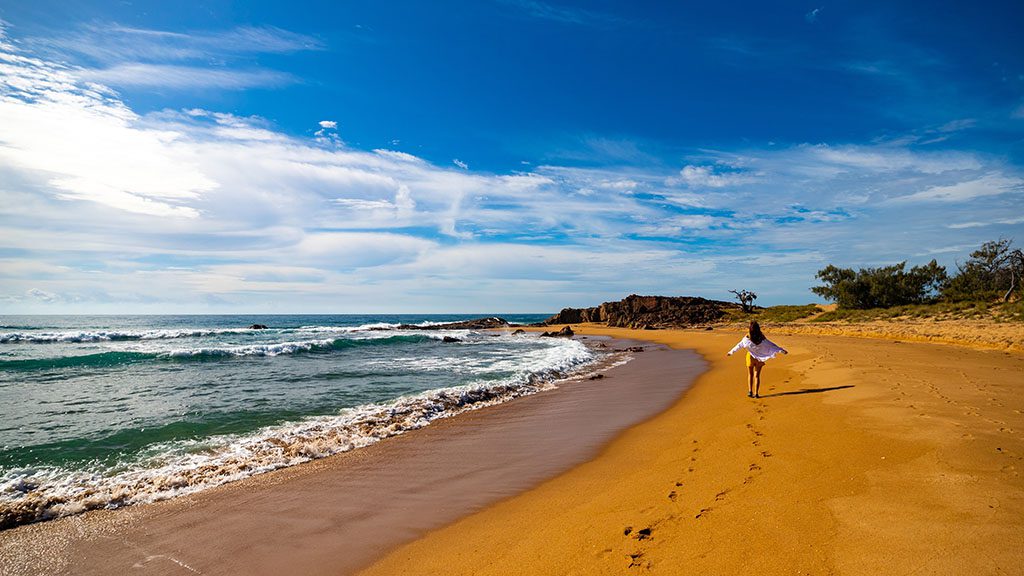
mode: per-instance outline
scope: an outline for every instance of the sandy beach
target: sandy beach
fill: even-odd
[[[743,334],[723,331],[633,331],[585,325],[582,333],[641,338],[699,351],[711,367],[673,408],[619,436],[598,458],[536,488],[435,532],[386,556],[363,574],[619,574],[637,572],[680,574],[1024,574],[1024,442],[1020,439],[1024,428],[1024,358],[1019,353],[943,345],[832,336],[767,334],[789,350],[791,355],[770,362],[764,372],[763,398],[746,398],[742,359],[724,354]]]

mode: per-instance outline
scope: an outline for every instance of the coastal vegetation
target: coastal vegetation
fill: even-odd
[[[836,303],[839,311],[879,309],[939,303],[985,303],[1000,300],[1005,303],[1020,299],[1022,295],[1021,277],[1024,272],[1024,252],[1013,248],[1011,239],[1000,239],[985,243],[971,254],[966,262],[957,266],[958,270],[952,277],[934,259],[926,264],[906,269],[906,262],[874,268],[862,268],[856,271],[851,268],[840,268],[831,264],[818,271],[816,276],[823,284],[811,288],[812,292]]]
[[[813,316],[813,315],[822,313],[822,309],[816,304],[807,304],[803,305],[782,305],[756,309],[753,314],[747,315],[737,316],[732,320],[737,321],[741,321],[745,319],[756,319],[760,322],[765,323],[783,323],[792,322]]]
[[[895,306],[887,308],[857,309],[848,309],[838,308],[824,312],[810,319],[811,322],[831,322],[835,321],[864,322],[905,319],[958,320],[989,320],[997,322],[1024,322],[1024,301],[1019,300],[1014,302],[961,301]]]

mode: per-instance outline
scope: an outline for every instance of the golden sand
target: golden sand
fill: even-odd
[[[1001,323],[985,320],[947,320],[902,318],[897,320],[861,322],[828,322],[822,323],[794,322],[772,327],[775,335],[800,334],[842,336],[851,336],[908,342],[923,342],[940,343],[984,349],[1024,352],[1024,326],[1018,323],[1005,322]]]
[[[649,340],[697,350],[710,362],[709,371],[668,411],[627,431],[591,461],[537,487],[434,532],[385,556],[364,574],[622,574],[645,572],[668,574],[1024,574],[1024,357],[1020,353],[931,344],[768,331],[768,336],[791,352],[765,367],[761,400],[747,399],[742,357],[724,355],[743,333],[730,331],[632,331],[587,325],[578,332]]]

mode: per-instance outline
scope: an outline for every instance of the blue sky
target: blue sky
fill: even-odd
[[[936,259],[950,267],[987,239],[1024,237],[1024,10],[1019,3],[783,2],[779,3],[557,2],[494,0],[474,2],[191,3],[183,8],[164,2],[14,2],[0,8],[0,313],[233,312],[545,312],[643,293],[729,298],[728,289],[753,289],[763,304],[810,302],[815,271],[829,263],[857,267]]]

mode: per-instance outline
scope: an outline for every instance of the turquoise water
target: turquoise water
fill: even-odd
[[[458,330],[396,330],[398,324],[430,324],[471,318],[457,315],[346,316],[302,316],[202,316],[0,317],[0,528],[100,508],[157,500],[358,447],[428,424],[432,420],[538,391],[550,385],[551,379],[594,361],[594,353],[577,341]],[[510,315],[509,322],[536,322],[545,316]],[[267,331],[246,328],[255,323],[268,325]],[[459,342],[443,343],[443,336],[459,338]]]

